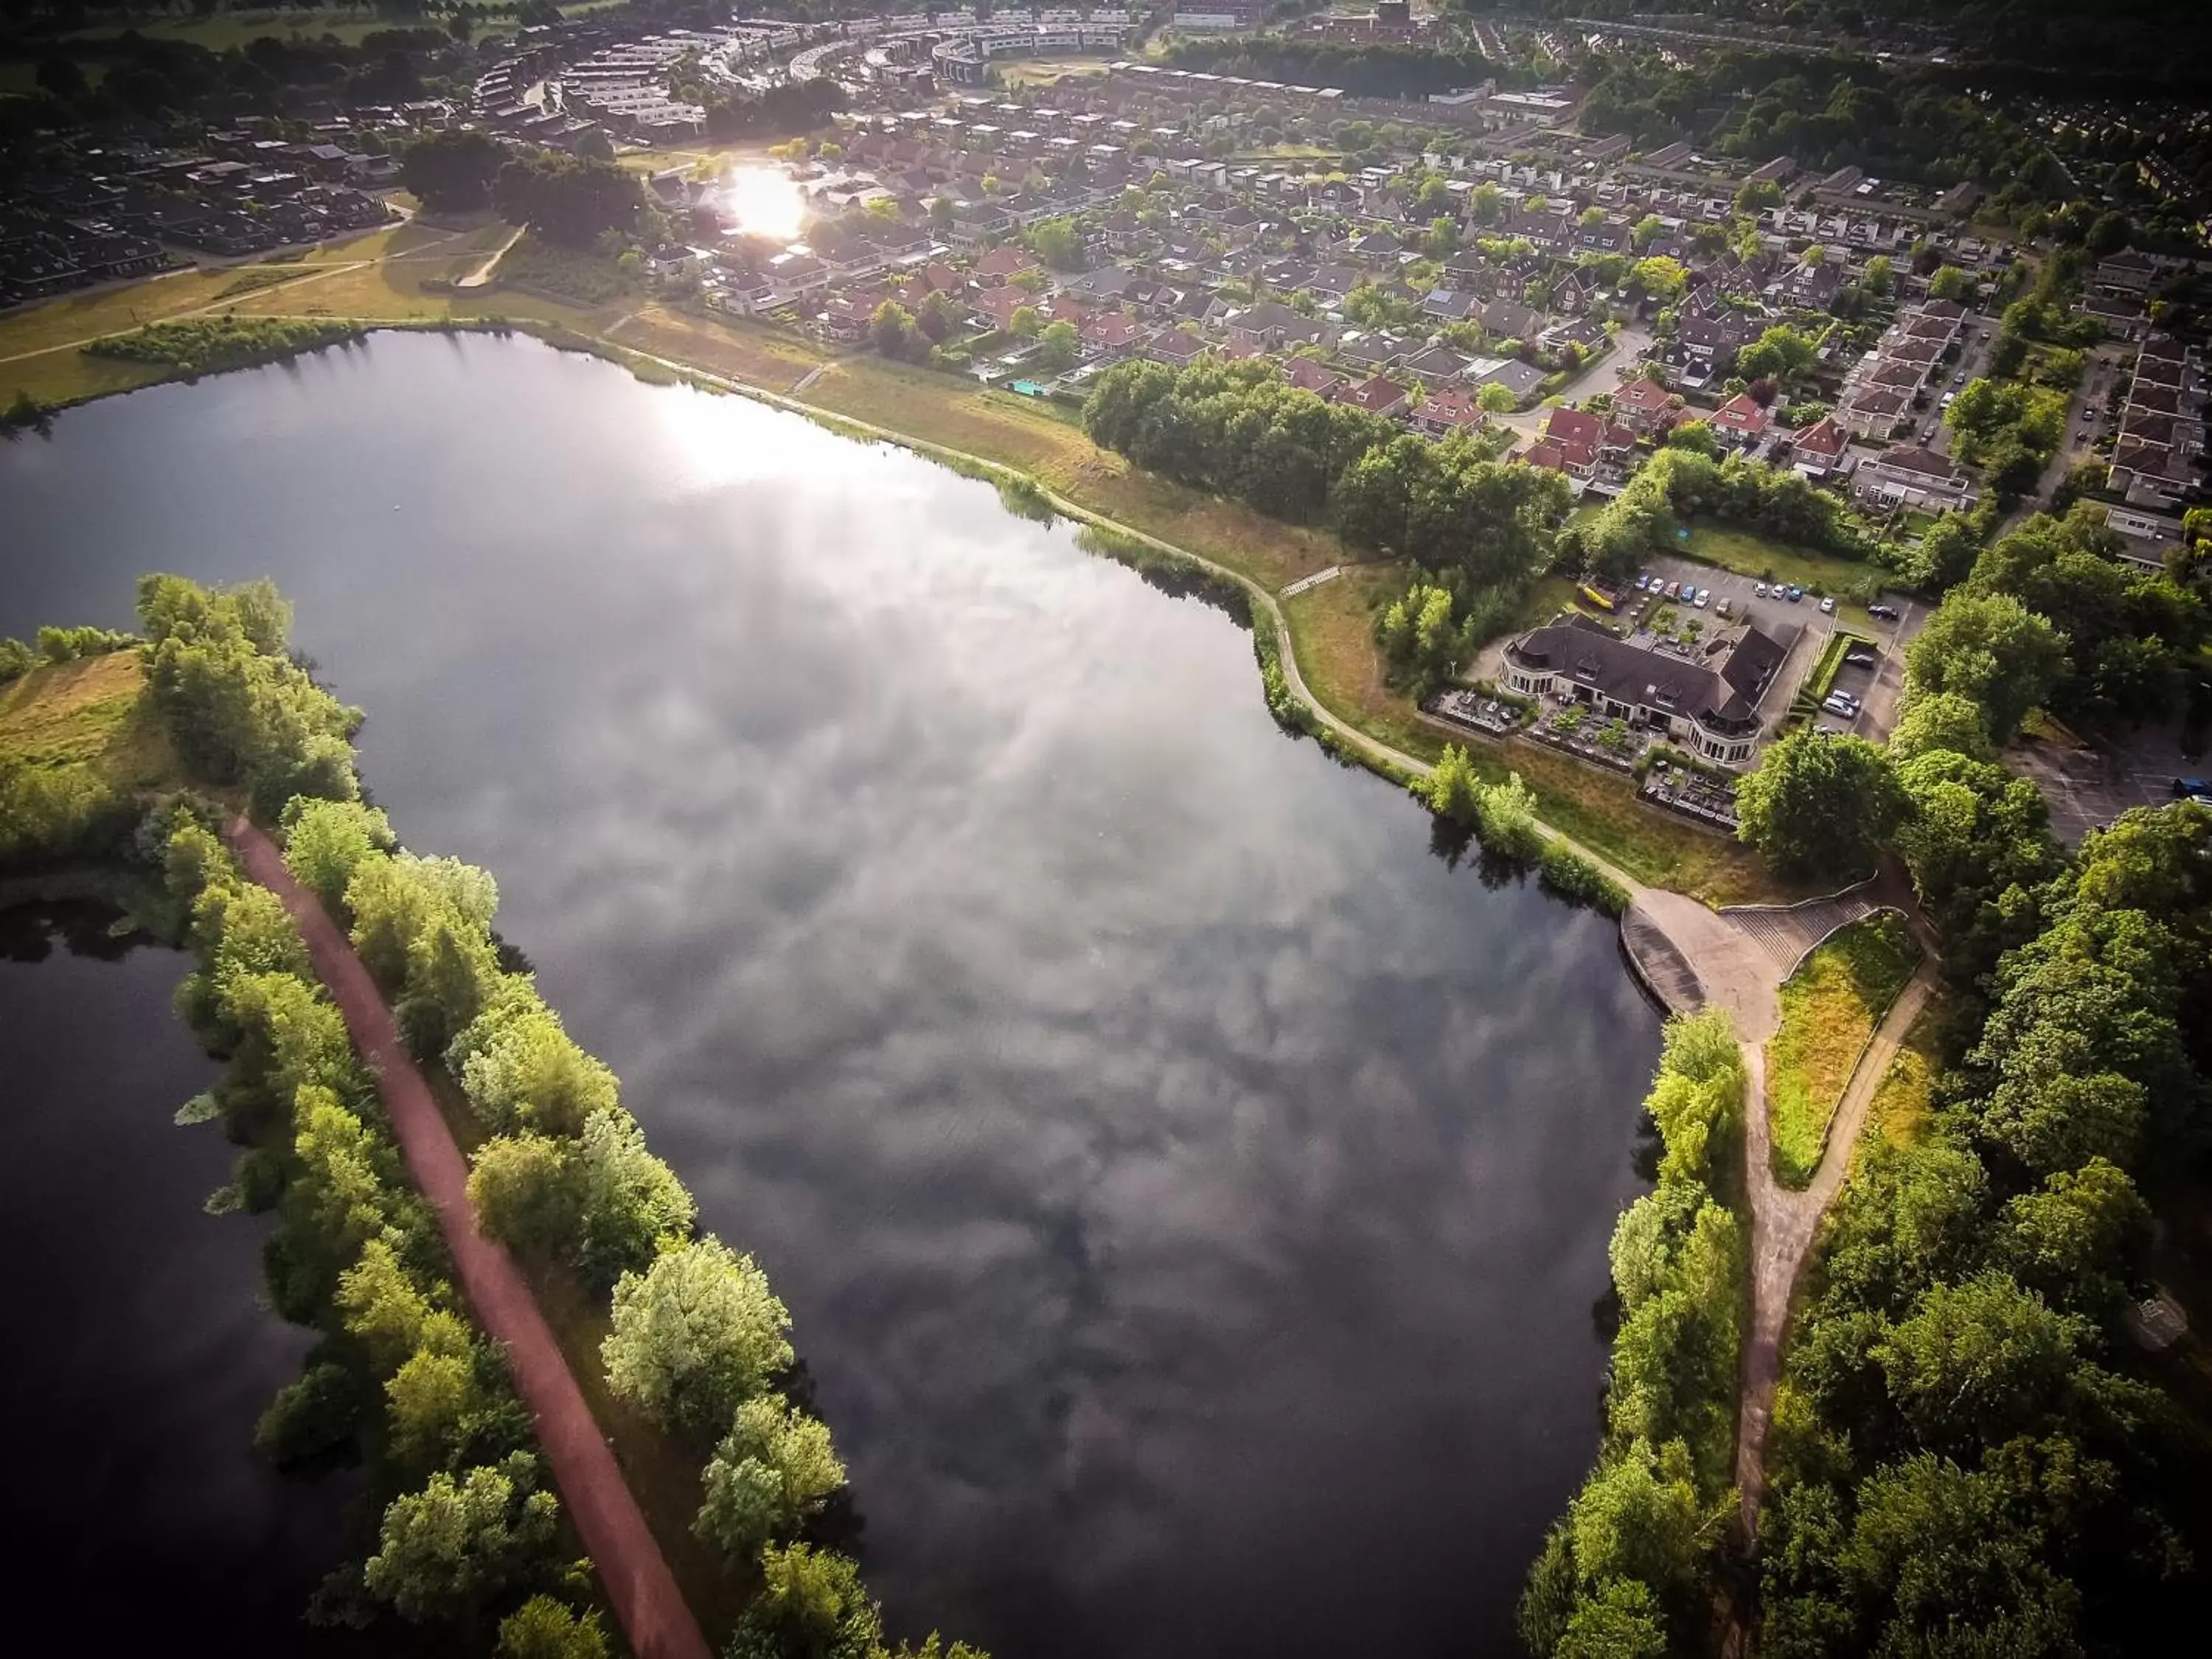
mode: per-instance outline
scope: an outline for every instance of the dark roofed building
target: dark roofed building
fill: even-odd
[[[1578,617],[1538,628],[1509,642],[1505,653],[1505,679],[1510,690],[1526,696],[1559,696],[1586,704],[1600,714],[1662,732],[1707,761],[1739,767],[1752,759],[1761,729],[1759,703],[1788,655],[1791,640],[1778,640],[1746,622],[1722,630],[1689,656],[1651,649],[1620,638],[1588,618]]]

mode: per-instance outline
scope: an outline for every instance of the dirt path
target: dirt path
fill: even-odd
[[[422,1075],[404,1050],[384,1000],[348,940],[316,900],[292,878],[275,845],[252,823],[234,818],[224,833],[250,878],[277,894],[299,927],[315,969],[345,1019],[356,1049],[374,1074],[398,1142],[416,1181],[435,1210],[464,1292],[483,1326],[507,1351],[517,1390],[535,1419],[539,1444],[630,1645],[640,1659],[710,1659],[710,1650],[522,1276],[505,1250],[477,1233],[464,1188],[469,1169]]]
[[[1742,1354],[1736,1475],[1746,1538],[1755,1541],[1765,1482],[1765,1443],[1770,1424],[1788,1310],[1823,1217],[1844,1180],[1871,1105],[1906,1036],[1934,988],[1935,957],[1927,955],[1880,1023],[1858,1060],[1829,1130],[1821,1161],[1805,1190],[1784,1188],[1773,1176],[1763,1074],[1763,1043],[1744,1045],[1747,1070],[1747,1184],[1752,1207],[1752,1325]]]
[[[498,264],[526,234],[526,227],[518,227],[510,236],[473,271],[456,282],[454,287],[458,289],[466,290],[483,288],[489,284]]]

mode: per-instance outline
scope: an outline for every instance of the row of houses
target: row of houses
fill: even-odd
[[[2108,521],[2121,533],[2159,547],[2179,541],[2179,510],[2199,486],[2206,446],[2207,383],[2197,349],[2163,332],[2148,335],[2142,343],[2131,371],[2111,464],[2106,490],[2120,499],[2109,508]]]

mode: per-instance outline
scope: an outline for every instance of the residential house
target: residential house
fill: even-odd
[[[1647,377],[1624,385],[1613,394],[1613,412],[1614,420],[1638,435],[1656,437],[1667,432],[1680,416],[1670,393],[1662,386]]]
[[[1293,356],[1284,366],[1284,378],[1290,386],[1328,398],[1346,383],[1345,376],[1319,360],[1306,356]]]
[[[1741,450],[1753,447],[1765,437],[1771,422],[1771,410],[1746,394],[1739,394],[1723,405],[1711,418],[1711,426],[1717,437]]]
[[[1414,354],[1405,360],[1403,368],[1431,388],[1458,380],[1466,371],[1469,360],[1457,352],[1437,344]]]
[[[1947,458],[1918,446],[1899,443],[1862,462],[1856,469],[1852,489],[1856,497],[1884,508],[1901,506],[1923,510],[1968,510],[1978,498],[1971,481]]]
[[[1911,416],[1911,398],[1906,393],[1892,388],[1869,386],[1853,394],[1836,410],[1834,418],[1850,432],[1860,437],[1879,441],[1887,440]]]
[[[1832,416],[1826,416],[1796,433],[1791,441],[1795,470],[1816,483],[1847,475],[1855,462],[1849,447],[1850,433]]]
[[[1407,390],[1386,376],[1378,374],[1355,386],[1346,386],[1335,393],[1334,401],[1378,416],[1395,416],[1406,413],[1411,402]]]
[[[1444,437],[1456,432],[1479,430],[1486,420],[1474,394],[1462,386],[1429,391],[1411,411],[1410,422],[1415,428],[1435,437]]]

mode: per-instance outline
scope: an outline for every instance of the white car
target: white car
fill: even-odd
[[[1755,584],[1754,592],[1755,597],[1763,599],[1768,597],[1769,592],[1768,585],[1762,580]]]
[[[1820,611],[1824,614],[1833,614],[1836,609],[1836,599],[1832,595],[1822,598],[1820,606]]]
[[[1846,719],[1855,718],[1859,709],[1858,701],[1848,693],[1841,691],[1832,691],[1823,702],[1822,708],[1827,712]]]
[[[1711,590],[1708,588],[1700,588],[1694,601],[1696,608],[1704,609],[1707,607],[1711,597]]]

